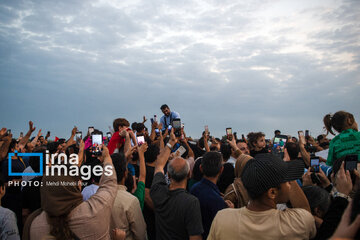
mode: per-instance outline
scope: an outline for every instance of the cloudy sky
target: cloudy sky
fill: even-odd
[[[360,1],[310,0],[295,1],[269,0],[240,1],[228,0],[189,1],[183,0],[124,0],[74,1],[70,0],[54,1],[0,1],[0,126],[10,128],[17,135],[21,131],[26,132],[28,119],[34,121],[35,126],[60,137],[67,137],[75,124],[84,132],[92,125],[106,132],[115,117],[126,117],[130,122],[141,121],[143,114],[149,118],[154,114],[161,115],[160,106],[165,102],[174,110],[180,113],[189,136],[198,137],[206,124],[214,136],[225,135],[225,127],[231,127],[240,134],[252,131],[264,131],[269,139],[276,128],[287,134],[296,134],[299,129],[310,129],[313,135],[321,134],[323,115],[341,110],[352,112],[360,123]]]

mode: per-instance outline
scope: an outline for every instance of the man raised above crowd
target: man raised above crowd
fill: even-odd
[[[160,122],[162,125],[163,126],[162,131],[164,131],[171,125],[173,120],[177,118],[180,118],[180,114],[174,111],[171,111],[167,104],[163,104],[160,108],[164,115],[161,117]]]

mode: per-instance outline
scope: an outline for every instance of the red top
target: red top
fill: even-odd
[[[119,134],[119,130],[112,135],[112,136],[109,142],[107,147],[108,147],[109,152],[110,156],[115,150],[116,149],[121,147],[125,142],[125,138],[120,136]]]

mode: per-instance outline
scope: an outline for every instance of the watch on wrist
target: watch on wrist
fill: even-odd
[[[334,198],[339,197],[340,197],[344,198],[348,200],[351,198],[347,195],[339,192],[334,192],[333,195]]]
[[[171,151],[173,147],[169,142],[166,144],[167,148],[168,146]]]

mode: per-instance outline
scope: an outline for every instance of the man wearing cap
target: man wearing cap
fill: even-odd
[[[174,111],[170,111],[170,110],[167,104],[163,104],[160,108],[164,115],[161,117],[160,122],[162,125],[163,126],[162,131],[164,131],[169,127],[167,126],[171,125],[173,120],[177,118],[180,118],[180,114]]]
[[[309,239],[315,237],[316,233],[316,228],[314,219],[310,212],[309,204],[305,195],[295,180],[301,177],[303,173],[304,165],[303,161],[297,160],[286,162],[270,154],[259,154],[253,159],[249,160],[245,166],[241,176],[242,181],[250,199],[247,206],[239,209],[225,209],[218,212],[212,224],[207,240],[222,239],[262,239]],[[276,210],[276,204],[289,202],[289,200],[293,208],[289,208],[284,210]]]

